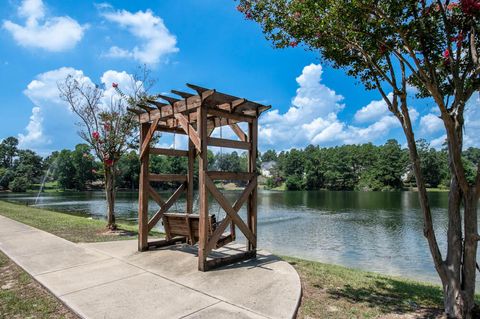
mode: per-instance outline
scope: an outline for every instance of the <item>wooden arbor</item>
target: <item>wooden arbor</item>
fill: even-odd
[[[178,242],[198,243],[198,269],[203,271],[256,256],[257,236],[257,173],[256,168],[258,136],[258,116],[271,107],[198,86],[187,84],[196,94],[171,90],[181,98],[159,95],[155,96],[167,103],[156,100],[148,100],[129,111],[137,113],[141,127],[140,155],[141,163],[139,194],[139,230],[138,249],[143,252],[151,247],[159,247],[172,245]],[[213,146],[248,150],[248,172],[219,172],[208,170],[207,154],[208,146]],[[149,155],[186,156],[188,159],[188,171],[187,175],[175,174],[149,174]],[[189,142],[188,150],[178,150],[154,148],[149,145],[156,131],[188,135]],[[233,240],[235,235],[235,227],[239,228],[248,240],[246,251],[232,255],[216,258],[208,257],[211,251]],[[247,185],[236,202],[232,206],[215,185],[214,180],[246,180]],[[165,202],[149,183],[151,182],[176,181],[182,184]],[[208,204],[209,192],[227,214],[223,221],[215,221],[209,213]],[[199,211],[195,214],[193,210],[193,186],[194,164],[198,156],[199,178]],[[154,242],[148,241],[148,232],[162,219],[166,233],[166,239]],[[235,140],[210,137],[214,129],[222,126],[229,126],[239,139]],[[167,211],[175,203],[183,192],[186,192],[186,212],[173,214]],[[149,196],[161,207],[152,218],[148,219],[148,204]],[[247,221],[243,220],[238,213],[240,209],[247,202]],[[237,124],[241,122],[248,123],[248,134]],[[223,235],[229,225],[232,225],[229,237]]]

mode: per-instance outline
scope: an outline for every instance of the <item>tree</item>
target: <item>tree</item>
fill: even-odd
[[[442,160],[439,155],[434,149],[430,147],[429,143],[425,140],[422,139],[417,141],[417,145],[419,154],[421,161],[421,168],[426,184],[430,187],[437,187],[444,178],[443,174],[445,173],[442,169]]]
[[[396,140],[388,140],[380,149],[379,156],[375,166],[376,166],[377,178],[383,185],[388,187],[392,189],[399,189],[402,185],[401,177],[404,171],[405,166],[405,158],[400,146]]]
[[[59,186],[63,189],[73,189],[75,186],[74,180],[75,172],[75,168],[72,162],[71,157],[72,159],[71,153],[73,153],[69,150],[65,149],[53,155],[55,159],[54,158],[55,164],[54,177],[58,182]]]
[[[75,190],[85,190],[88,183],[93,181],[95,178],[94,170],[95,172],[95,165],[94,158],[91,154],[91,149],[89,145],[85,144],[78,144],[73,152],[71,152],[71,162],[74,169],[73,182]]]
[[[17,155],[18,149],[18,139],[15,137],[7,137],[7,138],[3,140],[0,144],[0,164],[2,167],[9,168],[13,165],[13,160],[16,155]]]
[[[127,96],[120,90],[117,83],[111,83],[118,93],[107,102],[104,102],[105,94],[105,89],[88,81],[69,75],[58,87],[61,99],[68,103],[73,112],[81,119],[79,135],[92,149],[97,158],[102,162],[104,174],[106,199],[108,204],[107,219],[107,227],[112,230],[116,229],[114,208],[116,191],[115,184],[117,169],[117,164],[121,157],[133,143],[133,133],[137,126],[133,115],[127,111],[127,106],[135,106],[147,97],[147,91],[153,84],[149,79],[149,72],[143,68],[143,74],[131,76],[130,87],[125,89],[129,91],[131,95]]]
[[[26,192],[26,191],[31,184],[31,183],[26,177],[22,176],[16,176],[9,184],[9,189],[13,191],[14,192]]]
[[[448,317],[471,318],[474,307],[477,244],[479,239],[477,220],[477,207],[480,194],[480,165],[472,182],[467,179],[465,166],[462,157],[465,104],[480,87],[480,66],[478,45],[479,35],[480,3],[476,0],[463,0],[459,2],[414,0],[401,1],[385,0],[381,1],[361,0],[241,0],[237,9],[245,14],[246,18],[254,20],[261,24],[268,38],[278,47],[297,46],[300,42],[310,49],[321,53],[321,57],[337,68],[342,68],[350,75],[359,79],[367,89],[375,89],[381,94],[388,108],[400,123],[406,137],[424,219],[424,233],[429,245],[434,264],[443,286],[445,311]],[[419,89],[419,96],[433,98],[446,131],[449,166],[451,177],[448,213],[447,252],[445,258],[441,253],[433,227],[433,220],[410,116],[407,83]],[[462,203],[464,214],[460,214]]]
[[[43,174],[43,162],[42,157],[30,150],[18,150],[18,156],[13,163],[14,176],[25,178],[28,182],[28,187],[32,184],[39,181],[39,180]]]
[[[128,153],[123,155],[120,160],[118,164],[118,168],[119,172],[118,177],[118,184],[123,187],[133,189],[139,185],[140,160],[137,152],[132,150]]]
[[[277,154],[275,150],[269,149],[271,150],[268,150],[264,153],[261,156],[261,161],[264,162],[273,161],[277,161]]]

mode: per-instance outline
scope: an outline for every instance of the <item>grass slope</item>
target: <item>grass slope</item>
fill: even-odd
[[[132,225],[117,224],[118,230],[114,232],[107,231],[105,221],[91,219],[84,217],[62,213],[16,204],[0,201],[0,215],[7,217],[42,230],[46,231],[73,242],[92,242],[109,241],[135,238],[137,235],[137,227]],[[161,233],[152,232],[151,235],[158,235]]]

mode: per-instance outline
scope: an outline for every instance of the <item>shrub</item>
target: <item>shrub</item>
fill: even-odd
[[[14,192],[26,192],[27,188],[31,185],[30,184],[26,177],[20,176],[16,176],[9,184],[9,189],[13,191]]]

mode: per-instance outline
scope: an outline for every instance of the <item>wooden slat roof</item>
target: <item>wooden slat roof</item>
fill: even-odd
[[[203,103],[212,113],[208,113],[208,126],[212,128],[250,120],[258,117],[264,112],[272,107],[268,106],[242,98],[219,92],[213,89],[206,88],[191,84],[186,85],[196,93],[173,90],[171,92],[179,96],[176,98],[160,94],[155,96],[155,99],[148,100],[134,108],[128,109],[137,115],[140,123],[150,122],[159,118],[161,127],[175,129],[179,127],[179,123],[175,118],[175,113],[180,113],[186,116],[192,125],[196,127],[197,114],[197,110]]]

